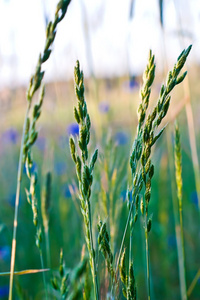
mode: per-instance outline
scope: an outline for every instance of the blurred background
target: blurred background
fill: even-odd
[[[163,55],[167,55],[167,59],[174,61],[181,49],[193,43],[193,50],[189,60],[198,65],[200,58],[200,4],[198,0],[126,0],[122,2],[113,0],[77,0],[71,2],[66,18],[60,25],[56,39],[53,57],[46,67],[46,80],[64,80],[72,78],[75,61],[79,59],[86,75],[98,77],[110,77],[123,76],[128,74],[135,75],[140,75],[143,71],[149,49],[151,48],[155,54],[159,70],[163,69]],[[27,84],[30,76],[34,69],[38,54],[44,46],[45,28],[48,21],[52,19],[57,2],[56,0],[17,0],[0,0],[0,87]]]
[[[176,192],[173,164],[173,147],[174,143],[173,126],[174,120],[178,119],[180,126],[183,157],[183,174],[184,228],[186,251],[187,283],[189,287],[198,271],[200,263],[199,254],[200,248],[198,202],[200,191],[199,162],[200,128],[200,64],[200,0],[72,0],[64,20],[59,24],[52,55],[49,60],[44,64],[46,91],[41,117],[38,123],[39,135],[33,148],[34,168],[38,170],[37,198],[40,200],[46,173],[52,172],[52,194],[50,208],[50,229],[51,267],[55,270],[58,266],[60,248],[63,248],[67,268],[73,268],[79,260],[84,237],[77,193],[77,182],[73,163],[70,156],[68,143],[70,134],[77,136],[79,132],[73,116],[73,106],[77,103],[74,92],[73,71],[77,58],[85,74],[85,94],[92,125],[90,152],[99,147],[99,158],[94,185],[94,203],[101,203],[99,199],[107,201],[109,209],[114,211],[112,229],[116,234],[112,241],[114,246],[120,243],[125,224],[126,206],[123,206],[126,196],[127,183],[130,178],[128,162],[130,151],[137,127],[137,108],[140,100],[139,91],[142,81],[142,74],[147,63],[149,48],[155,53],[156,67],[156,76],[151,95],[151,105],[155,104],[161,85],[165,80],[167,73],[173,66],[182,50],[192,44],[192,49],[187,61],[188,75],[184,83],[177,87],[172,94],[172,101],[168,116],[164,122],[169,125],[154,151],[153,160],[155,167],[155,175],[152,188],[152,206],[153,218],[150,248],[153,279],[152,299],[177,300],[180,294],[172,198]],[[22,128],[26,107],[26,88],[35,69],[38,57],[44,46],[46,24],[53,19],[57,0],[0,0],[0,192],[0,270],[9,271],[18,160]],[[35,243],[35,229],[32,223],[32,211],[26,200],[25,188],[29,182],[23,173],[20,201],[16,269],[41,268]],[[22,276],[16,280],[16,299],[42,299],[42,284],[41,275]],[[138,288],[139,299],[145,299],[146,293],[144,288],[145,276],[144,248],[140,245],[144,242],[141,229],[137,228],[135,234],[134,262]],[[8,289],[8,278],[1,277],[0,282],[0,299],[7,299]],[[199,300],[200,283],[198,279],[190,296],[191,300]],[[93,219],[100,213],[103,219],[108,218],[102,207],[98,204]],[[115,212],[115,206],[123,209]],[[23,298],[20,294],[29,296]]]

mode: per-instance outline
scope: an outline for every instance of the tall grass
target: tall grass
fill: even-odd
[[[49,59],[56,34],[57,25],[64,18],[70,1],[61,0],[57,6],[54,21],[48,23],[44,50],[39,57],[35,73],[31,78],[27,92],[27,107],[23,129],[19,159],[12,245],[11,262],[10,267],[9,300],[13,299],[13,283],[14,275],[29,274],[42,272],[44,285],[41,289],[41,298],[52,299],[122,299],[135,300],[140,298],[153,299],[153,282],[154,272],[152,265],[153,256],[152,229],[161,225],[154,221],[156,202],[153,206],[153,186],[156,171],[159,167],[153,161],[153,147],[165,131],[164,120],[168,112],[171,100],[170,95],[174,88],[184,80],[188,72],[181,73],[191,49],[191,46],[181,52],[173,69],[167,75],[166,83],[162,84],[158,98],[154,106],[150,105],[151,93],[155,77],[155,57],[150,50],[146,68],[143,75],[143,82],[140,92],[140,102],[138,110],[138,117],[136,133],[130,150],[129,161],[125,157],[123,148],[121,156],[117,156],[118,147],[117,143],[104,134],[101,144],[94,134],[85,91],[84,76],[78,60],[74,70],[75,91],[77,102],[73,112],[76,124],[73,124],[76,132],[72,130],[69,138],[70,151],[75,168],[69,170],[71,183],[69,190],[76,208],[76,214],[72,214],[72,222],[68,224],[68,228],[61,228],[59,217],[51,223],[50,204],[50,197],[58,199],[62,191],[58,185],[56,197],[52,188],[54,174],[47,173],[40,198],[37,192],[39,181],[38,171],[34,168],[33,147],[38,137],[37,124],[42,111],[45,94],[44,86],[42,85],[38,103],[34,105],[33,98],[36,92],[41,86],[44,75],[42,68],[44,62]],[[15,272],[15,264],[19,202],[24,163],[25,164],[29,187],[26,191],[27,200],[31,207],[36,246],[39,250],[41,262],[41,270]],[[175,221],[175,227],[181,229],[177,232],[177,245],[180,282],[180,296],[185,300],[197,282],[187,291],[183,216],[182,207],[182,188],[181,151],[179,131],[176,126],[175,160],[178,204],[179,210],[174,209]],[[51,244],[51,236],[54,226],[58,228],[54,238],[72,236],[70,231],[76,228],[81,234],[74,232],[67,247]],[[53,247],[59,248],[58,267],[53,266],[51,252]],[[144,249],[144,265],[140,262],[138,267],[137,248]],[[65,202],[61,202],[61,213],[66,219],[65,208]],[[146,290],[138,283],[139,277],[143,279],[142,286],[146,278]],[[45,276],[45,267],[49,268],[51,276]],[[121,193],[124,188],[126,196],[123,203]],[[139,244],[138,233],[143,238],[139,239],[144,244]],[[18,286],[19,293],[23,299],[23,293]],[[65,259],[71,265],[70,269],[65,263]],[[81,238],[75,245],[76,236]],[[80,257],[78,262],[71,256]]]
[[[18,169],[17,184],[15,206],[15,210],[13,230],[12,250],[11,257],[10,273],[9,296],[9,300],[13,299],[12,298],[13,280],[15,263],[16,245],[16,237],[17,233],[18,217],[19,199],[21,182],[22,174],[22,166],[24,162],[28,159],[28,164],[31,164],[30,157],[30,150],[32,146],[36,140],[38,134],[35,127],[35,121],[39,118],[41,105],[42,104],[43,96],[41,98],[40,104],[34,106],[33,117],[33,123],[31,124],[31,128],[29,128],[30,124],[29,116],[32,105],[33,99],[35,92],[39,89],[45,72],[41,70],[43,63],[47,61],[52,51],[51,47],[55,38],[56,34],[56,28],[58,24],[64,17],[68,7],[70,0],[61,0],[58,4],[56,9],[54,21],[49,23],[47,27],[46,34],[46,38],[44,50],[42,54],[40,54],[34,75],[31,78],[27,92],[27,107],[23,129],[21,144],[19,162]],[[33,212],[34,212],[36,208],[32,202]],[[35,223],[37,222],[35,219]]]

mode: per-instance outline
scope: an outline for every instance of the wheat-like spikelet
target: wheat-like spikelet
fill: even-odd
[[[75,90],[78,101],[77,107],[74,107],[74,116],[76,120],[79,125],[79,131],[78,146],[81,153],[81,156],[78,155],[76,147],[74,138],[71,136],[69,141],[71,154],[73,160],[76,166],[76,170],[77,176],[79,183],[79,190],[80,194],[79,197],[81,205],[81,210],[85,226],[85,237],[90,259],[90,263],[92,274],[94,286],[95,295],[95,299],[98,299],[99,296],[98,291],[98,284],[96,267],[95,256],[95,252],[93,244],[92,230],[91,213],[91,202],[90,204],[91,189],[93,178],[93,171],[98,155],[98,150],[96,149],[89,163],[88,160],[88,144],[90,140],[90,130],[91,124],[89,115],[87,110],[87,106],[84,95],[84,78],[83,73],[80,68],[78,60],[74,71],[75,83]]]
[[[175,160],[175,173],[177,189],[178,208],[179,208],[177,213],[175,210],[177,206],[174,203],[175,222],[176,230],[177,248],[178,256],[179,274],[180,282],[181,298],[185,300],[187,300],[187,291],[186,278],[185,257],[184,237],[183,230],[183,217],[182,188],[183,184],[182,179],[182,159],[181,148],[180,133],[178,125],[178,123],[176,123],[175,128],[175,148],[174,152]]]
[[[13,230],[12,249],[11,254],[10,273],[9,296],[9,300],[12,300],[13,280],[15,263],[16,245],[17,223],[18,217],[19,199],[21,183],[22,173],[23,156],[27,152],[26,147],[26,143],[27,141],[25,137],[26,130],[29,125],[29,113],[31,109],[33,96],[40,86],[44,75],[44,71],[42,71],[42,64],[47,61],[50,55],[52,50],[51,48],[55,38],[56,34],[56,29],[58,24],[64,17],[71,0],[60,0],[57,6],[55,14],[54,21],[49,23],[47,27],[46,33],[46,37],[45,46],[43,52],[39,56],[39,57],[34,75],[31,77],[27,91],[27,107],[23,129],[21,143],[19,161],[18,168],[17,183],[15,205],[14,221]],[[30,136],[29,145],[34,143],[37,137],[37,133],[32,126],[33,131]],[[34,118],[38,118],[37,114],[38,110],[35,106],[36,113],[35,111]]]
[[[124,297],[128,300],[135,300],[137,299],[137,295],[135,279],[134,274],[133,266],[133,262],[131,261],[129,266],[129,270],[127,273],[126,269],[125,260],[126,253],[125,248],[121,256],[121,259],[119,267],[121,281],[123,285],[122,290]]]
[[[179,76],[180,73],[186,61],[188,55],[191,49],[191,45],[187,49],[182,51],[177,60],[177,62],[174,66],[173,70],[168,73],[166,85],[162,85],[157,103],[152,111],[148,112],[149,101],[151,90],[151,86],[154,80],[155,74],[155,67],[154,56],[150,50],[149,54],[149,58],[147,66],[143,76],[143,80],[144,82],[140,92],[141,96],[141,103],[138,110],[138,124],[136,137],[133,143],[132,150],[130,157],[130,164],[132,175],[132,197],[133,199],[131,204],[129,213],[117,261],[116,272],[117,272],[126,234],[128,228],[128,224],[131,220],[132,209],[135,204],[136,195],[140,194],[144,186],[144,196],[140,203],[141,212],[144,218],[144,223],[146,247],[147,274],[148,296],[150,300],[150,286],[149,263],[148,236],[151,229],[152,219],[148,214],[149,203],[151,196],[151,181],[154,174],[154,167],[151,161],[151,153],[152,147],[162,134],[165,128],[164,126],[157,134],[157,129],[166,115],[170,104],[170,98],[169,94],[175,86],[183,81],[187,73],[185,72]]]
[[[111,277],[111,282],[113,281],[114,277],[113,260],[113,256],[110,245],[110,240],[108,232],[107,233],[106,223],[99,220],[99,224],[97,225],[99,233],[98,238],[98,240],[99,248],[103,255],[105,259],[107,265],[108,271]]]

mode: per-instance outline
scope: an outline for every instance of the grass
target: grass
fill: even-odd
[[[54,20],[48,27],[44,51],[39,57],[35,73],[31,78],[27,93],[27,110],[21,109],[14,114],[19,116],[13,125],[21,127],[21,115],[24,111],[25,117],[22,136],[15,128],[4,131],[1,136],[3,143],[0,165],[4,171],[1,175],[2,209],[0,215],[0,266],[2,271],[0,275],[0,294],[2,299],[127,299],[198,299],[199,283],[199,242],[197,238],[199,234],[199,217],[196,199],[195,179],[185,126],[185,117],[172,102],[173,118],[179,117],[181,140],[176,128],[175,154],[177,198],[170,195],[176,191],[173,185],[175,174],[172,149],[168,153],[166,143],[171,146],[171,137],[168,133],[168,141],[163,137],[168,129],[165,124],[170,121],[169,112],[171,101],[170,92],[175,89],[171,97],[181,99],[181,90],[176,86],[184,80],[186,73],[181,72],[192,47],[183,50],[172,71],[168,73],[166,83],[161,86],[160,93],[154,88],[155,68],[155,58],[150,50],[147,66],[143,76],[139,98],[137,89],[133,93],[119,92],[119,80],[106,90],[103,80],[98,83],[99,100],[109,95],[109,101],[94,101],[95,93],[91,91],[90,81],[85,80],[78,61],[75,70],[75,93],[70,87],[66,89],[67,103],[59,101],[52,109],[50,105],[55,100],[50,86],[46,95],[54,100],[46,99],[43,85],[38,93],[44,75],[42,68],[44,60],[50,59],[51,47],[55,37],[55,29],[66,13],[70,1],[59,1]],[[17,175],[17,154],[20,153]],[[17,176],[17,191],[15,193],[15,180]],[[14,215],[13,238],[12,225],[13,211]],[[55,97],[60,87],[58,84]],[[7,126],[13,124],[8,120]],[[10,272],[7,271],[11,262]],[[37,102],[35,96],[40,97]],[[152,98],[158,99],[155,103]]]

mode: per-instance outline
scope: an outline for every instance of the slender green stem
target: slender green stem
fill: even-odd
[[[45,233],[46,249],[47,264],[48,268],[51,268],[51,263],[50,254],[50,250],[49,235],[49,226],[47,225],[45,229]],[[47,285],[47,292],[49,292],[49,289]]]
[[[177,234],[178,250],[180,253],[179,269],[181,288],[181,296],[183,300],[187,300],[187,294],[186,279],[185,258],[184,240],[183,229],[183,219],[182,188],[183,183],[182,180],[182,163],[181,146],[179,129],[177,124],[176,123],[175,132],[175,160],[176,178],[177,190],[178,208],[179,218],[176,228],[177,226]]]
[[[92,270],[93,280],[94,288],[95,300],[98,300],[99,298],[98,283],[97,274],[97,270],[95,260],[95,254],[93,242],[92,226],[91,217],[91,212],[90,203],[91,202],[87,201],[88,206],[89,224],[90,240],[90,245],[92,253],[92,266],[93,272]]]
[[[147,213],[145,219],[145,221],[146,225],[145,223],[145,236],[146,252],[146,265],[147,283],[148,299],[149,300],[151,299],[150,294],[150,278],[149,263],[149,253],[148,238],[147,222]]]
[[[123,249],[126,235],[128,229],[129,223],[130,225],[130,220],[133,208],[133,206],[135,202],[135,197],[131,203],[128,216],[125,228],[122,239],[119,252],[116,265],[115,274],[115,280],[113,279],[111,290],[111,296],[113,293],[114,285],[117,281],[117,278],[119,266],[120,261]],[[131,250],[131,246],[130,247],[130,252]],[[131,244],[131,240],[130,243]],[[130,263],[130,260],[129,261]]]
[[[27,96],[28,104],[24,122],[22,135],[20,152],[18,168],[17,183],[15,203],[14,221],[13,228],[12,250],[11,253],[10,275],[9,294],[8,300],[12,300],[13,281],[14,273],[15,262],[16,248],[16,239],[17,231],[18,215],[19,201],[21,182],[22,172],[23,152],[23,148],[25,139],[25,135],[27,120],[31,106],[33,96],[38,88],[40,87],[42,79],[45,73],[41,71],[41,67],[44,62],[48,59],[51,53],[51,46],[55,38],[56,32],[56,28],[58,24],[64,17],[71,0],[61,0],[58,4],[56,10],[54,23],[50,22],[48,25],[46,36],[45,47],[42,55],[39,56],[38,62],[34,76],[32,76],[30,82],[29,87],[27,91]]]
[[[130,227],[130,232],[129,247],[129,268],[130,268],[132,261],[132,247],[133,233],[133,229],[131,225]],[[133,218],[133,212],[131,215],[131,218]]]
[[[121,244],[120,249],[117,260],[116,268],[116,272],[115,273],[117,278],[118,267],[119,269],[119,264],[123,248],[125,239],[129,224],[130,219],[132,212],[133,206],[135,202],[135,197],[132,202],[131,203],[131,204],[127,220],[125,228],[123,235]]]
[[[50,249],[49,234],[49,227],[48,225],[46,229],[45,227],[45,233],[46,247],[47,262],[48,267],[50,267],[51,263],[50,254]]]
[[[181,262],[182,268],[181,272],[182,282],[182,286],[181,290],[182,298],[183,300],[187,300],[187,293],[186,280],[186,276],[185,259],[185,251],[184,242],[183,225],[183,220],[182,209],[179,207],[180,226],[180,237],[181,243],[182,259],[182,264]]]
[[[17,184],[16,193],[14,218],[13,229],[12,248],[11,255],[10,274],[9,291],[9,300],[12,300],[13,280],[14,274],[15,261],[16,251],[16,240],[17,234],[18,218],[19,200],[21,183],[22,173],[22,166],[23,154],[23,150],[25,135],[26,124],[30,109],[31,105],[31,104],[29,101],[25,117],[23,128],[21,143],[19,161],[18,167]]]
[[[43,272],[42,271],[43,275],[43,279],[45,291],[45,296],[46,300],[48,300],[47,290],[47,286],[46,282],[45,273]],[[44,269],[44,262],[42,252],[40,249],[40,256],[41,264],[41,268]]]
[[[187,77],[183,84],[184,92],[188,100],[185,106],[187,121],[189,137],[190,146],[191,150],[191,154],[193,167],[195,180],[195,184],[197,193],[198,202],[199,214],[200,212],[200,179],[199,162],[197,148],[197,144],[195,134],[195,128],[194,119],[191,102],[191,92],[189,80],[189,77]],[[177,15],[178,19],[178,23],[177,23],[179,27],[178,34],[181,47],[185,46],[184,45],[184,41],[183,36],[179,33],[183,31],[183,27],[182,20],[180,16],[180,13],[175,1],[174,0],[175,11]]]
[[[179,199],[179,205],[177,202],[177,198],[175,194],[176,187],[175,186],[175,182],[172,178],[171,182],[172,196],[173,211],[175,224],[175,230],[177,246],[178,264],[179,271],[179,275],[181,294],[181,298],[182,300],[186,300],[187,298],[186,278],[185,273],[186,275],[185,265],[184,260],[185,262],[184,245],[183,232],[182,211],[182,205],[180,205],[180,200],[182,203],[182,199]],[[169,155],[169,159],[170,177],[173,178],[174,171],[173,166],[173,161],[172,156],[173,158],[173,154],[169,132],[167,135],[167,142]],[[179,179],[182,181],[182,178]],[[178,214],[178,210],[179,208],[179,212]],[[179,213],[179,218],[178,216]]]
[[[197,283],[199,278],[200,278],[200,269],[199,269],[192,282],[188,289],[187,293],[188,297],[190,296]]]
[[[198,203],[199,213],[200,211],[200,178],[199,163],[197,151],[196,139],[195,134],[195,130],[194,119],[191,104],[191,99],[189,86],[189,82],[188,81],[187,86],[185,89],[187,89],[187,95],[189,100],[185,107],[186,111],[187,120],[188,126],[189,138],[191,151],[192,161],[194,173],[196,190],[197,192]]]

